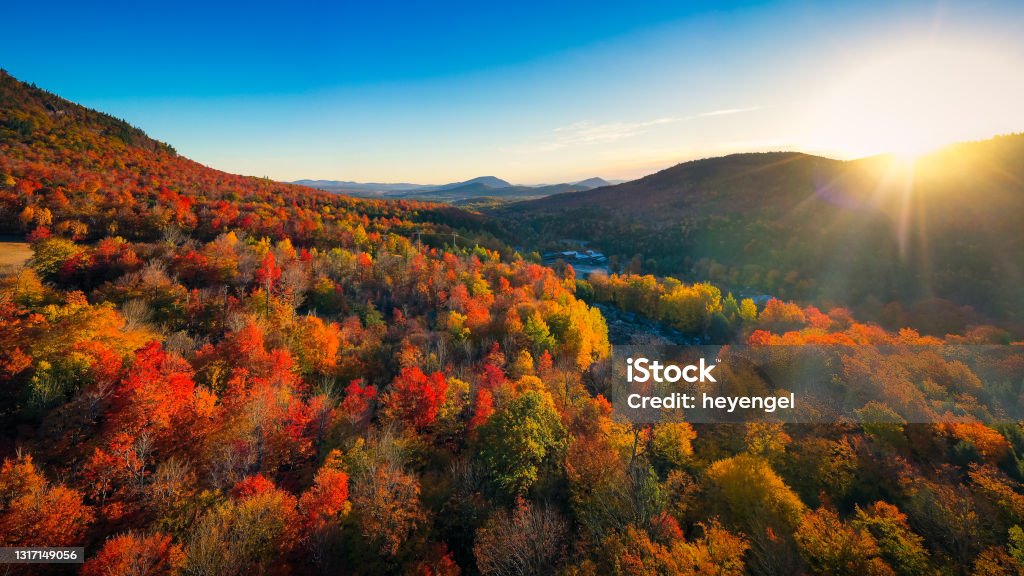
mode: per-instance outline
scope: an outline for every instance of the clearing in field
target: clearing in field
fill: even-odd
[[[0,240],[0,269],[15,268],[22,266],[33,254],[30,245],[24,242],[10,241],[6,241]]]

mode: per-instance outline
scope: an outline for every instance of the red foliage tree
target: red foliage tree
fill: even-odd
[[[485,423],[491,416],[494,412],[493,396],[490,390],[486,388],[480,388],[478,391],[474,401],[472,418],[469,424],[469,429],[474,430]]]
[[[109,576],[113,575],[150,576],[176,574],[184,562],[184,554],[180,546],[173,543],[168,535],[158,533],[147,536],[129,532],[109,539],[97,555],[84,564],[82,571],[82,576]]]
[[[126,431],[133,434],[145,430],[154,431],[161,440],[189,438],[197,400],[192,368],[184,359],[165,351],[159,342],[153,341],[136,352],[133,364],[115,391],[109,426],[116,433]]]
[[[350,509],[349,496],[349,477],[345,472],[325,466],[317,473],[313,486],[299,499],[299,508],[303,518],[305,529],[311,532],[321,530],[337,520]]]
[[[419,429],[427,428],[434,423],[445,399],[448,386],[445,377],[439,371],[428,376],[417,367],[402,368],[400,373],[392,382],[392,388],[388,403],[389,411],[399,418]]]
[[[272,290],[276,282],[280,279],[282,272],[281,268],[277,265],[273,251],[268,251],[263,258],[260,266],[255,273],[255,279],[256,283],[270,290]]]
[[[351,382],[345,390],[346,394],[341,406],[341,410],[352,425],[358,428],[366,427],[372,415],[373,404],[377,396],[377,391],[373,386],[363,385],[363,379],[356,379]]]

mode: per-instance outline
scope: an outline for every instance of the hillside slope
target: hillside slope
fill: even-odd
[[[6,226],[29,233],[33,254],[28,268],[0,273],[0,538],[3,546],[77,546],[85,550],[83,574],[443,575],[506,574],[742,574],[869,573],[966,574],[973,566],[1017,574],[1024,435],[1018,426],[1024,348],[942,344],[1009,344],[1010,333],[979,325],[945,339],[923,338],[914,330],[887,331],[858,321],[847,310],[735,299],[713,287],[631,275],[587,286],[568,274],[479,245],[482,216],[422,202],[362,200],[220,172],[188,160],[121,123],[0,75],[0,209]],[[644,425],[628,423],[603,313],[578,295],[623,305],[622,319],[655,311],[683,341],[729,343],[716,351],[717,397],[802,395],[798,412],[765,414],[764,425],[737,425],[730,407],[725,426],[667,418]],[[663,340],[648,328],[623,342],[657,353]],[[833,541],[849,552],[835,561]],[[778,417],[819,425],[775,423]]]
[[[1021,319],[1023,273],[1019,254],[1024,253],[1024,229],[1018,224],[1024,213],[1024,136],[1016,135],[951,146],[919,159],[912,166],[895,157],[881,156],[846,162],[792,152],[733,155],[684,163],[632,182],[520,203],[494,212],[513,226],[512,235],[555,246],[567,238],[591,241],[623,262],[634,259],[632,266],[654,272],[715,281],[738,290],[792,298],[838,302],[880,312],[883,304],[895,300],[903,309],[937,296],[1007,319]]]
[[[3,229],[28,234],[33,254],[26,267],[0,270],[0,542],[10,546],[79,545],[87,551],[85,574],[125,574],[142,560],[148,573],[321,574],[443,574],[474,573],[474,543],[463,528],[465,515],[445,504],[471,498],[455,482],[454,462],[485,462],[489,450],[521,450],[508,440],[505,414],[522,414],[544,428],[552,465],[567,436],[558,407],[535,372],[564,387],[563,407],[599,415],[608,402],[592,398],[581,382],[584,372],[611,352],[601,312],[573,296],[574,285],[541,266],[515,257],[472,227],[480,218],[447,206],[410,201],[359,200],[298,186],[227,174],[188,160],[120,121],[72,104],[2,74],[0,81],[0,213]],[[488,480],[490,496],[476,500],[481,514],[499,513],[534,482],[550,485],[565,473],[543,471],[538,460],[534,479],[514,486]],[[490,467],[487,478],[504,477],[504,468]],[[528,325],[540,329],[537,339],[523,331]]]
[[[221,172],[180,156],[170,146],[148,137],[140,130],[106,114],[90,110],[22,82],[0,70],[0,234],[56,234],[90,242],[114,234],[130,240],[150,240],[171,234],[209,238],[234,226],[242,226],[253,233],[275,239],[287,237],[305,246],[330,240],[338,226],[361,226],[366,233],[386,229],[410,236],[416,231],[429,232],[437,225],[444,229],[432,238],[450,237],[449,222],[474,228],[480,220],[454,208],[410,200],[388,202],[339,196],[308,187]]]
[[[766,153],[762,154],[740,154],[685,163],[634,181],[518,204],[513,211],[538,212],[597,208],[611,213],[630,215],[656,221],[673,221],[695,209],[710,211],[758,211],[779,209],[808,196],[813,190],[809,188],[821,175],[830,176],[838,172],[841,162],[798,153]]]

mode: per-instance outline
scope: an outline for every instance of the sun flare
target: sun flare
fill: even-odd
[[[865,60],[862,66],[855,68],[824,91],[809,115],[808,149],[851,158],[889,152],[907,161],[951,142],[989,137],[1000,131],[996,121],[997,111],[1005,109],[1007,103],[1000,87],[1009,79],[1019,77],[1020,73],[996,51],[962,47],[947,47],[891,51]]]

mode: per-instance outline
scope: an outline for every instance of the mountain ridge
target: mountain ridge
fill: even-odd
[[[346,181],[303,179],[291,183],[305,185],[331,192],[373,198],[410,198],[448,202],[464,201],[479,197],[486,197],[498,199],[519,199],[540,197],[589,189],[598,186],[607,186],[610,182],[597,177],[574,183],[567,183],[536,185],[517,185],[494,176],[480,176],[468,180],[439,185],[406,183],[365,183]]]
[[[951,145],[922,156],[912,164],[893,154],[844,161],[797,152],[743,153],[684,162],[639,179],[621,184],[519,202],[490,209],[489,213],[509,228],[508,235],[550,250],[571,248],[564,239],[582,240],[630,265],[623,268],[713,282],[742,293],[767,294],[789,299],[843,302],[879,317],[883,301],[909,306],[936,297],[1024,323],[1024,268],[1013,255],[1024,253],[1024,230],[1017,223],[1024,210],[1024,134],[1013,134],[985,140]]]

